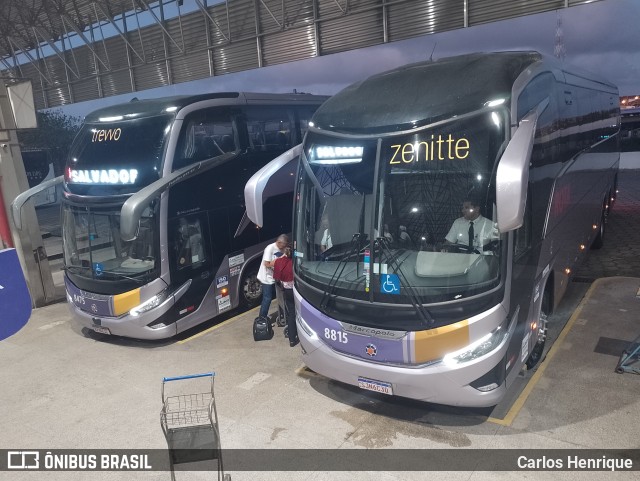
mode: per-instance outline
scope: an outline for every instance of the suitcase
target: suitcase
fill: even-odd
[[[274,333],[269,317],[258,316],[254,321],[253,326],[253,333],[254,341],[269,340],[273,337]]]

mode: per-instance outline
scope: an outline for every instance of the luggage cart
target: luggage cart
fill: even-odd
[[[640,374],[640,335],[625,349],[621,355],[615,370],[618,373],[630,372],[631,373]]]
[[[161,426],[168,444],[171,478],[175,481],[174,466],[178,464],[199,462],[209,460],[217,460],[219,481],[230,481],[231,477],[224,474],[217,413],[215,404],[214,387],[215,372],[172,377],[165,377],[162,381],[162,398],[163,406],[160,414]],[[165,384],[169,382],[191,380],[199,378],[210,378],[210,390],[193,394],[181,394],[169,396],[165,394]],[[190,385],[194,383],[185,383]]]

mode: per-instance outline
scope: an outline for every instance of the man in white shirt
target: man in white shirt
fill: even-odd
[[[274,243],[267,245],[263,253],[262,261],[259,268],[257,276],[262,285],[262,302],[259,315],[264,317],[268,317],[268,312],[275,293],[275,281],[273,277],[273,267],[275,260],[282,254],[285,247],[290,243],[287,235],[281,234]]]
[[[329,229],[325,229],[321,240],[320,250],[321,252],[325,252],[327,250],[332,248],[333,244],[332,245],[331,235]]]
[[[455,220],[445,238],[447,245],[458,245],[465,246],[469,252],[475,251],[482,252],[485,245],[498,238],[498,234],[497,229],[492,221],[484,217],[480,213],[479,203],[471,199],[466,199],[462,205],[462,212],[463,216]]]

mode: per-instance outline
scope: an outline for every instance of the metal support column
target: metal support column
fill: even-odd
[[[34,207],[32,202],[28,202],[24,207],[24,228],[20,231],[14,229],[12,233],[13,240],[31,295],[34,307],[40,307],[55,299],[55,290],[51,273]],[[7,90],[4,81],[0,79],[0,172],[1,186],[6,216],[11,217],[7,209],[18,194],[28,189],[28,183],[17,138],[15,122]]]

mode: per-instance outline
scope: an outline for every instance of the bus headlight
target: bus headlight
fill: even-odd
[[[451,366],[472,361],[489,353],[497,348],[503,341],[507,333],[503,326],[499,326],[490,333],[460,350],[446,354],[443,358],[443,363],[447,365]]]
[[[164,289],[164,290],[137,306],[133,308],[129,311],[129,314],[136,317],[160,305],[167,297],[168,289]]]

